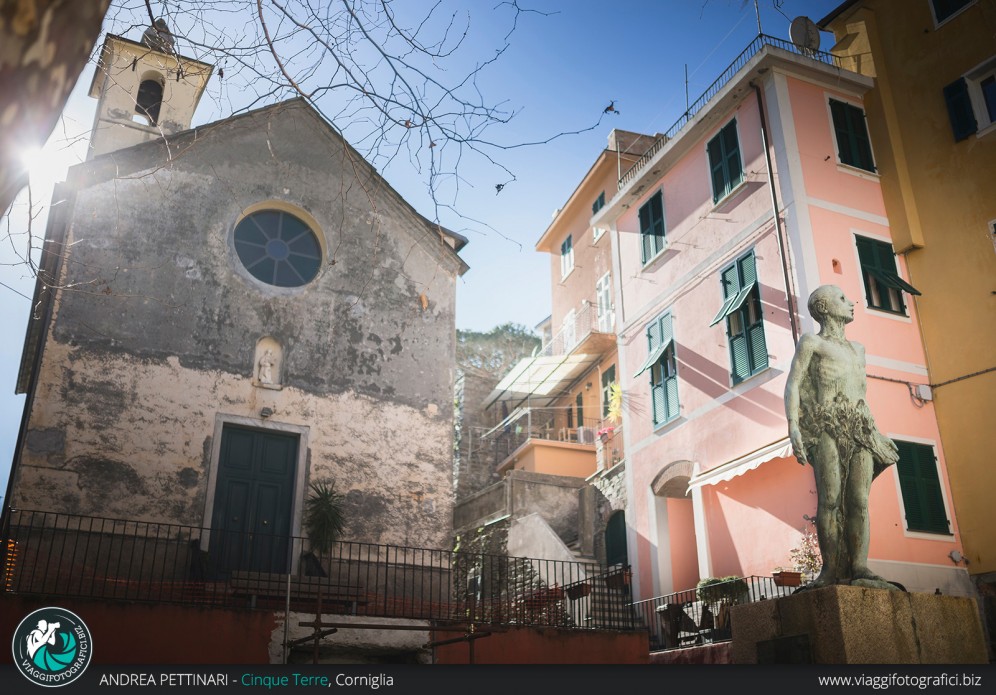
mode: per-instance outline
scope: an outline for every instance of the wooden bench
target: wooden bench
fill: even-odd
[[[350,609],[350,613],[355,615],[358,606],[367,604],[366,596],[360,584],[339,582],[322,577],[292,576],[290,578],[290,598],[293,603],[306,601],[316,605],[320,593],[323,606],[344,606]],[[286,600],[288,593],[288,575],[263,572],[234,571],[229,580],[233,595],[237,597],[248,597],[252,608],[257,606],[257,599],[275,599]]]

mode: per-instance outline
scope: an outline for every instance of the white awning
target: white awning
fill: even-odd
[[[786,437],[751,453],[745,456],[738,458],[706,471],[692,478],[688,487],[689,491],[701,487],[730,481],[734,478],[757,468],[764,463],[773,459],[792,456],[792,448],[790,440]]]
[[[564,391],[585,373],[596,365],[600,359],[600,355],[578,354],[532,357],[521,360],[498,384],[484,401],[484,406],[489,407],[498,400],[519,400],[522,404],[528,399],[528,407],[537,408],[548,407],[560,397],[564,395]]]

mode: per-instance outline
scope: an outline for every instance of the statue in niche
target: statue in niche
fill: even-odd
[[[258,380],[260,384],[265,384],[270,385],[274,383],[273,378],[273,370],[275,363],[274,352],[270,349],[266,349],[259,360],[258,367]]]
[[[894,590],[900,587],[874,574],[867,566],[870,531],[868,504],[871,483],[878,474],[898,461],[897,445],[878,430],[866,401],[865,351],[863,345],[846,339],[843,328],[854,319],[854,305],[837,286],[825,285],[813,291],[808,300],[809,312],[820,325],[819,333],[803,335],[798,344],[786,384],[785,405],[793,452],[800,464],[813,466],[817,492],[816,530],[823,563],[821,572],[806,588],[845,584]]]

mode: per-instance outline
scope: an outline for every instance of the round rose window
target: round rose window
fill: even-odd
[[[322,259],[321,245],[315,233],[302,221],[290,213],[276,210],[254,212],[242,219],[234,230],[234,244],[237,255],[248,272],[260,282],[280,287],[300,287],[314,279],[320,270]]]

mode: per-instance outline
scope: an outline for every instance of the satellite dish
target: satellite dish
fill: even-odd
[[[820,33],[818,28],[812,20],[805,16],[800,16],[791,21],[790,27],[790,37],[792,42],[804,52],[815,51],[819,49],[820,43]]]

